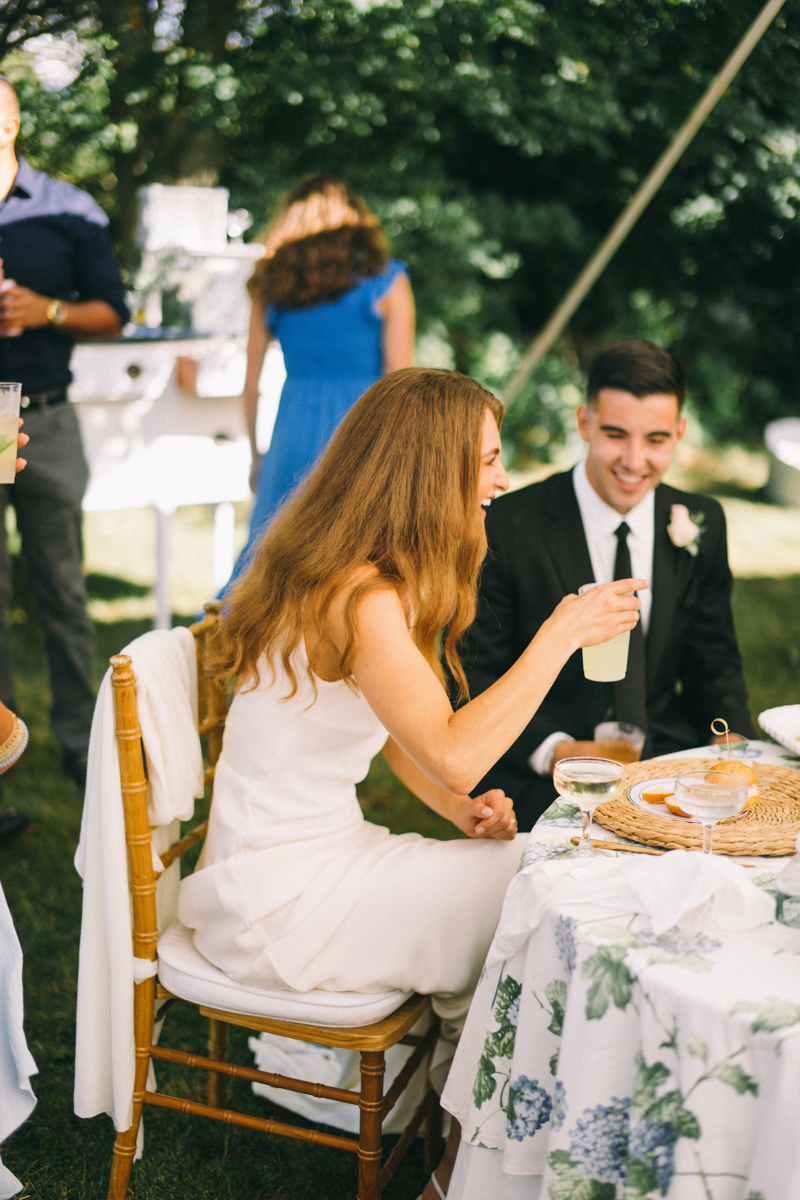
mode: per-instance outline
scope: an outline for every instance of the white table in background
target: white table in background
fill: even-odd
[[[249,480],[251,455],[240,396],[245,370],[244,337],[212,336],[181,338],[132,338],[111,342],[82,344],[75,349],[72,365],[76,379],[69,392],[78,416],[91,478],[82,505],[85,512],[153,507],[157,516],[156,628],[168,628],[171,623],[170,584],[170,533],[176,508],[191,505],[214,506],[213,561],[213,592],[226,584],[235,562],[235,503],[250,500]],[[285,374],[281,349],[274,343],[267,352],[261,376],[257,434],[260,451],[268,448]],[[179,386],[177,359],[197,360],[193,388]]]

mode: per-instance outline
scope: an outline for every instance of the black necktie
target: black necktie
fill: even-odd
[[[633,724],[646,731],[647,727],[646,707],[645,652],[644,637],[640,621],[631,632],[626,677],[613,684],[614,706],[615,719],[620,722]],[[618,542],[614,568],[614,580],[632,578],[631,558],[627,540],[630,529],[624,520],[614,532]]]

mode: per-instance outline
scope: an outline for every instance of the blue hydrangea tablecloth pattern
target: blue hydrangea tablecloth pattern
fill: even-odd
[[[657,1200],[785,1200],[800,1196],[800,932],[773,922],[755,928],[688,933],[675,926],[656,936],[646,915],[610,912],[584,900],[545,908],[544,919],[513,958],[484,969],[443,1097],[444,1106],[461,1121],[464,1139],[447,1200]],[[531,887],[546,885],[551,866],[579,830],[579,815],[568,806],[556,802],[536,825],[522,862]],[[773,858],[746,873],[762,889],[773,892],[778,864]]]

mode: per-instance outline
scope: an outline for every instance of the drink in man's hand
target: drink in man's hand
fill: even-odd
[[[17,440],[18,424],[17,420],[0,415],[0,483],[9,483],[15,480],[15,467],[17,455]]]
[[[15,477],[17,450],[18,423],[21,395],[21,383],[0,383],[0,483],[14,483]]]
[[[616,682],[626,677],[630,632],[624,631],[609,641],[601,644],[582,648],[583,666],[585,679],[600,682]],[[580,596],[598,584],[592,583],[582,586],[579,590]]]
[[[641,755],[641,749],[636,748],[629,742],[622,739],[604,739],[596,743],[596,752],[598,756],[625,763],[639,762]]]
[[[597,756],[625,763],[636,762],[640,760],[645,738],[645,732],[634,725],[620,722],[608,721],[595,726],[594,735]]]

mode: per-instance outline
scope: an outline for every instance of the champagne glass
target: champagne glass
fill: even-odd
[[[674,803],[686,813],[696,818],[702,824],[702,849],[705,854],[712,854],[713,829],[716,823],[734,816],[744,808],[747,798],[747,784],[740,776],[720,771],[694,770],[681,773],[675,780]]]
[[[553,784],[560,795],[566,797],[582,811],[582,834],[574,855],[587,856],[600,856],[604,853],[592,848],[590,836],[592,813],[600,804],[617,798],[621,790],[625,768],[623,764],[610,759],[586,756],[561,759],[555,764],[553,772]]]

